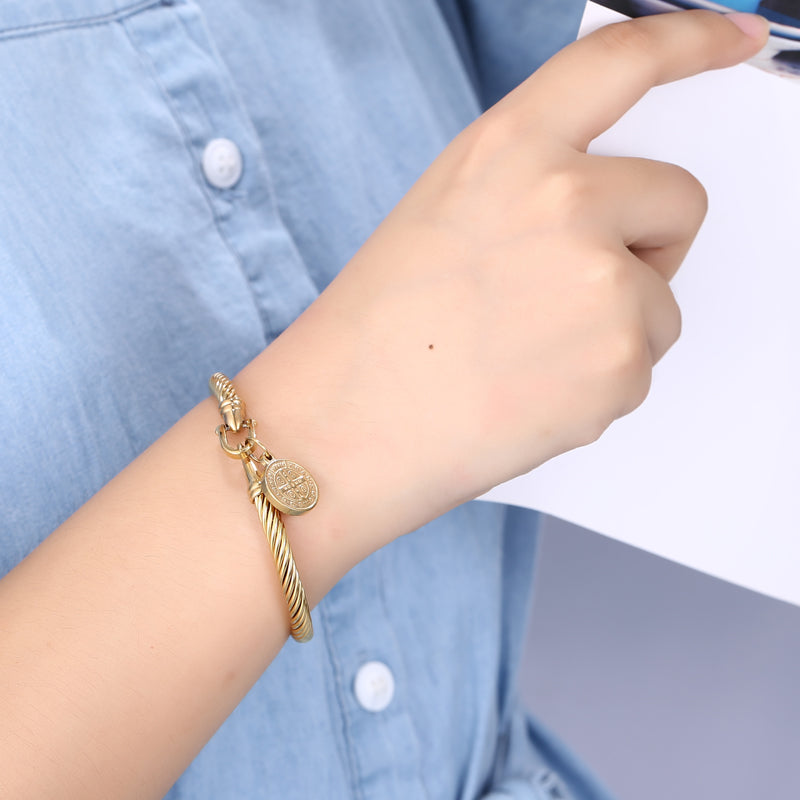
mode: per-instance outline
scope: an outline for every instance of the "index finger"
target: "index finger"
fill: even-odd
[[[547,130],[569,145],[585,151],[591,141],[611,126],[652,87],[709,70],[732,66],[754,55],[766,42],[770,26],[764,18],[749,14],[722,15],[716,12],[699,10],[673,12],[616,23],[597,30],[563,49],[509,95],[516,107],[511,112],[523,115],[539,130]]]

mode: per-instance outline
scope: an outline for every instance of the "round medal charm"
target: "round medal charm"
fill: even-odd
[[[262,481],[262,489],[267,498],[275,508],[284,513],[291,515],[300,515],[312,509],[318,500],[318,487],[310,473],[301,465],[287,459],[271,459],[266,466]]]

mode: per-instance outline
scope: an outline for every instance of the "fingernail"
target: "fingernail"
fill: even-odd
[[[741,12],[733,12],[725,15],[728,19],[748,36],[755,39],[765,39],[769,29],[769,24],[768,20],[759,15]]]

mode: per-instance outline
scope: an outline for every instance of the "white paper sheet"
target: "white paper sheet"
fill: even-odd
[[[693,172],[707,188],[711,206],[703,228],[672,286],[683,311],[683,337],[655,368],[650,396],[638,410],[614,424],[597,443],[560,456],[529,474],[496,488],[484,498],[538,509],[711,574],[792,603],[800,604],[800,434],[796,420],[800,403],[800,313],[800,79],[781,78],[746,64],[654,89],[620,123],[593,144],[591,152],[649,157],[677,163]],[[622,17],[590,3],[582,32]]]

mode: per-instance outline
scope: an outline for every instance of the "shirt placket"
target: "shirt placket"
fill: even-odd
[[[278,210],[266,155],[226,66],[217,50],[199,7],[186,0],[163,0],[159,8],[120,20],[157,82],[195,166],[195,175],[207,198],[218,233],[235,258],[251,290],[268,342],[279,335],[319,294]]]
[[[416,729],[410,710],[407,688],[407,677],[400,643],[395,636],[391,620],[381,599],[381,571],[366,561],[360,564],[344,577],[322,601],[317,611],[320,624],[318,634],[324,638],[331,669],[332,695],[339,706],[353,797],[362,800],[403,800],[429,797],[422,771],[421,735]]]

